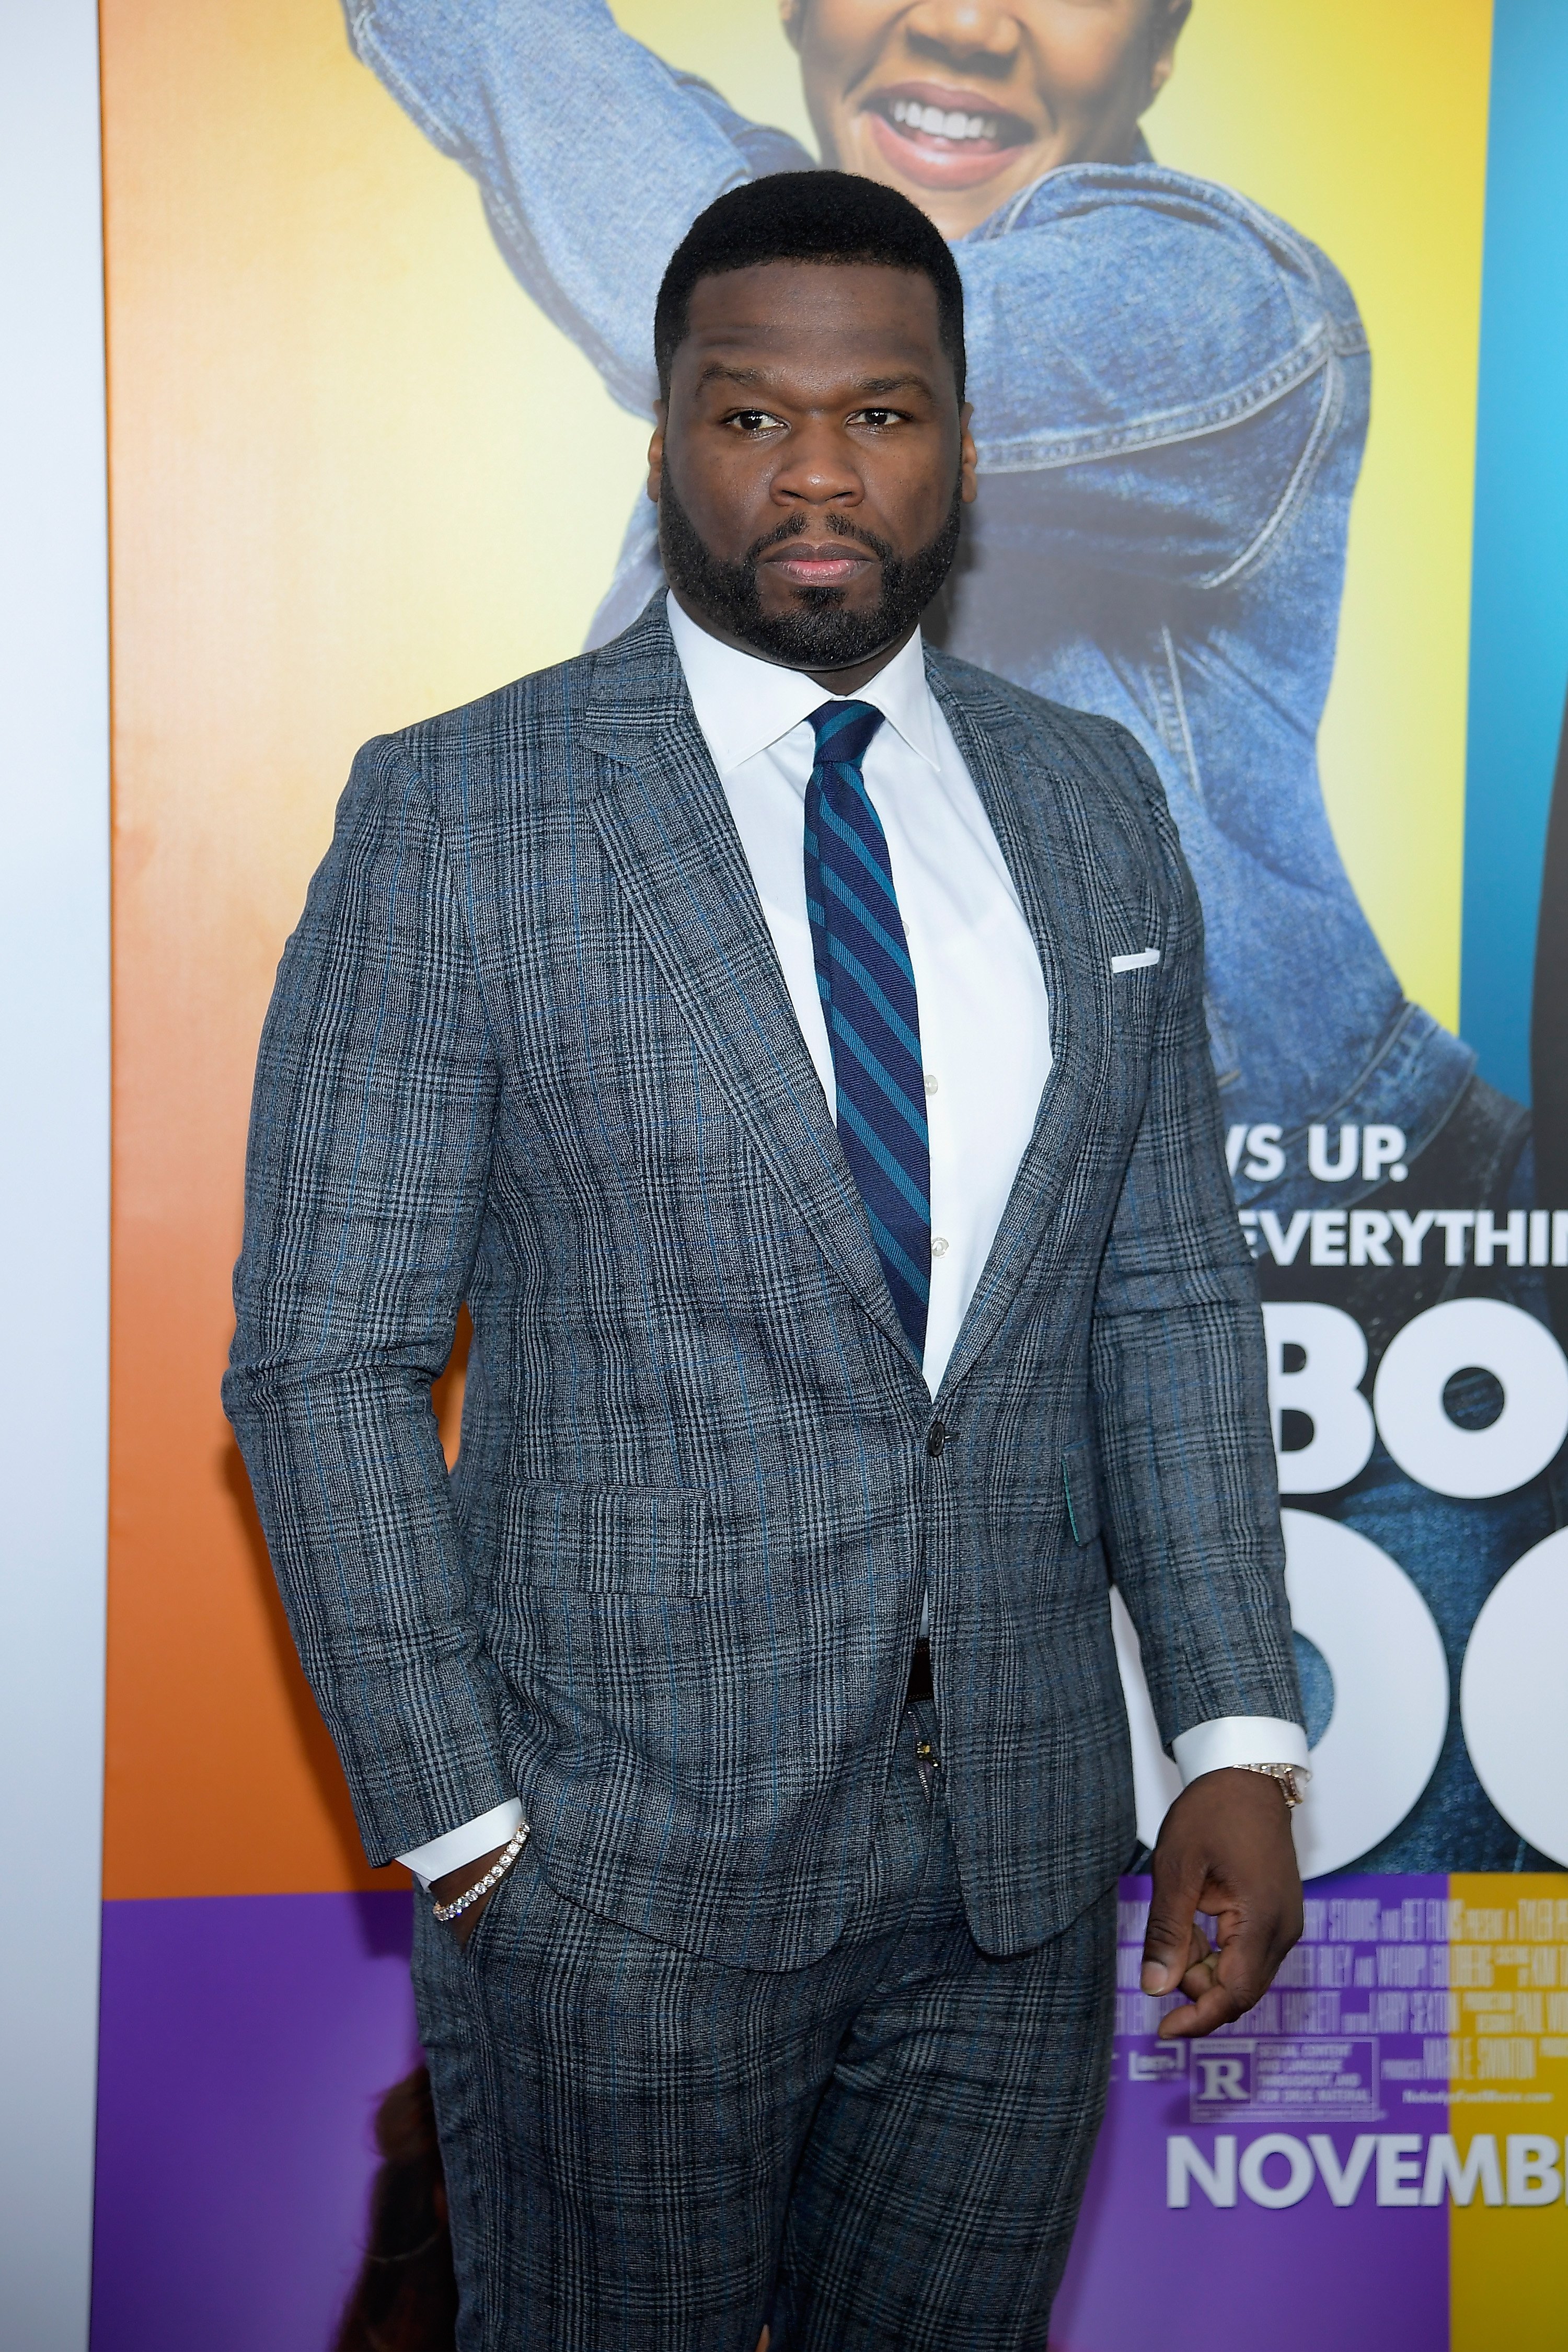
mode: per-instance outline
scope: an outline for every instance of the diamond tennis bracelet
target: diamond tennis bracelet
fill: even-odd
[[[526,1821],[521,1822],[489,1872],[472,1886],[447,1905],[433,1904],[433,1916],[442,1925],[449,1924],[491,1890],[508,1873],[521,1853],[531,1834],[531,1826]]]

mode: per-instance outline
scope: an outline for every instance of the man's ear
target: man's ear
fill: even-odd
[[[803,40],[805,0],[779,0],[780,18],[785,37],[793,47],[799,51]]]
[[[656,422],[647,454],[648,469],[647,489],[648,499],[658,505],[661,492],[665,436],[668,416],[667,404],[661,401],[655,404]]]
[[[971,428],[973,411],[972,404],[965,402],[961,405],[961,428],[960,489],[963,503],[973,503],[977,495],[977,453]]]

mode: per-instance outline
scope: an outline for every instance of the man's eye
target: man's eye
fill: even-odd
[[[868,408],[858,412],[855,421],[877,429],[883,429],[899,422],[899,413],[884,408]]]
[[[744,411],[732,414],[729,422],[743,432],[752,433],[779,427],[780,420],[768,412],[755,411]]]

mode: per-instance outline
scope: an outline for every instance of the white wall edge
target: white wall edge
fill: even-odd
[[[107,1439],[110,1047],[108,589],[98,19],[92,0],[0,0],[0,1882],[6,1889],[0,1975],[0,2340],[4,2352],[85,2352],[89,2330],[101,1865]]]

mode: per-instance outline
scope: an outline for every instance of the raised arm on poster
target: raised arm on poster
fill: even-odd
[[[344,0],[353,45],[434,143],[475,176],[496,241],[522,286],[593,361],[616,401],[648,416],[658,394],[651,340],[655,296],[668,257],[695,215],[728,186],[772,173],[811,168],[816,161],[787,133],[749,123],[700,79],[674,70],[617,28],[605,0]]]

